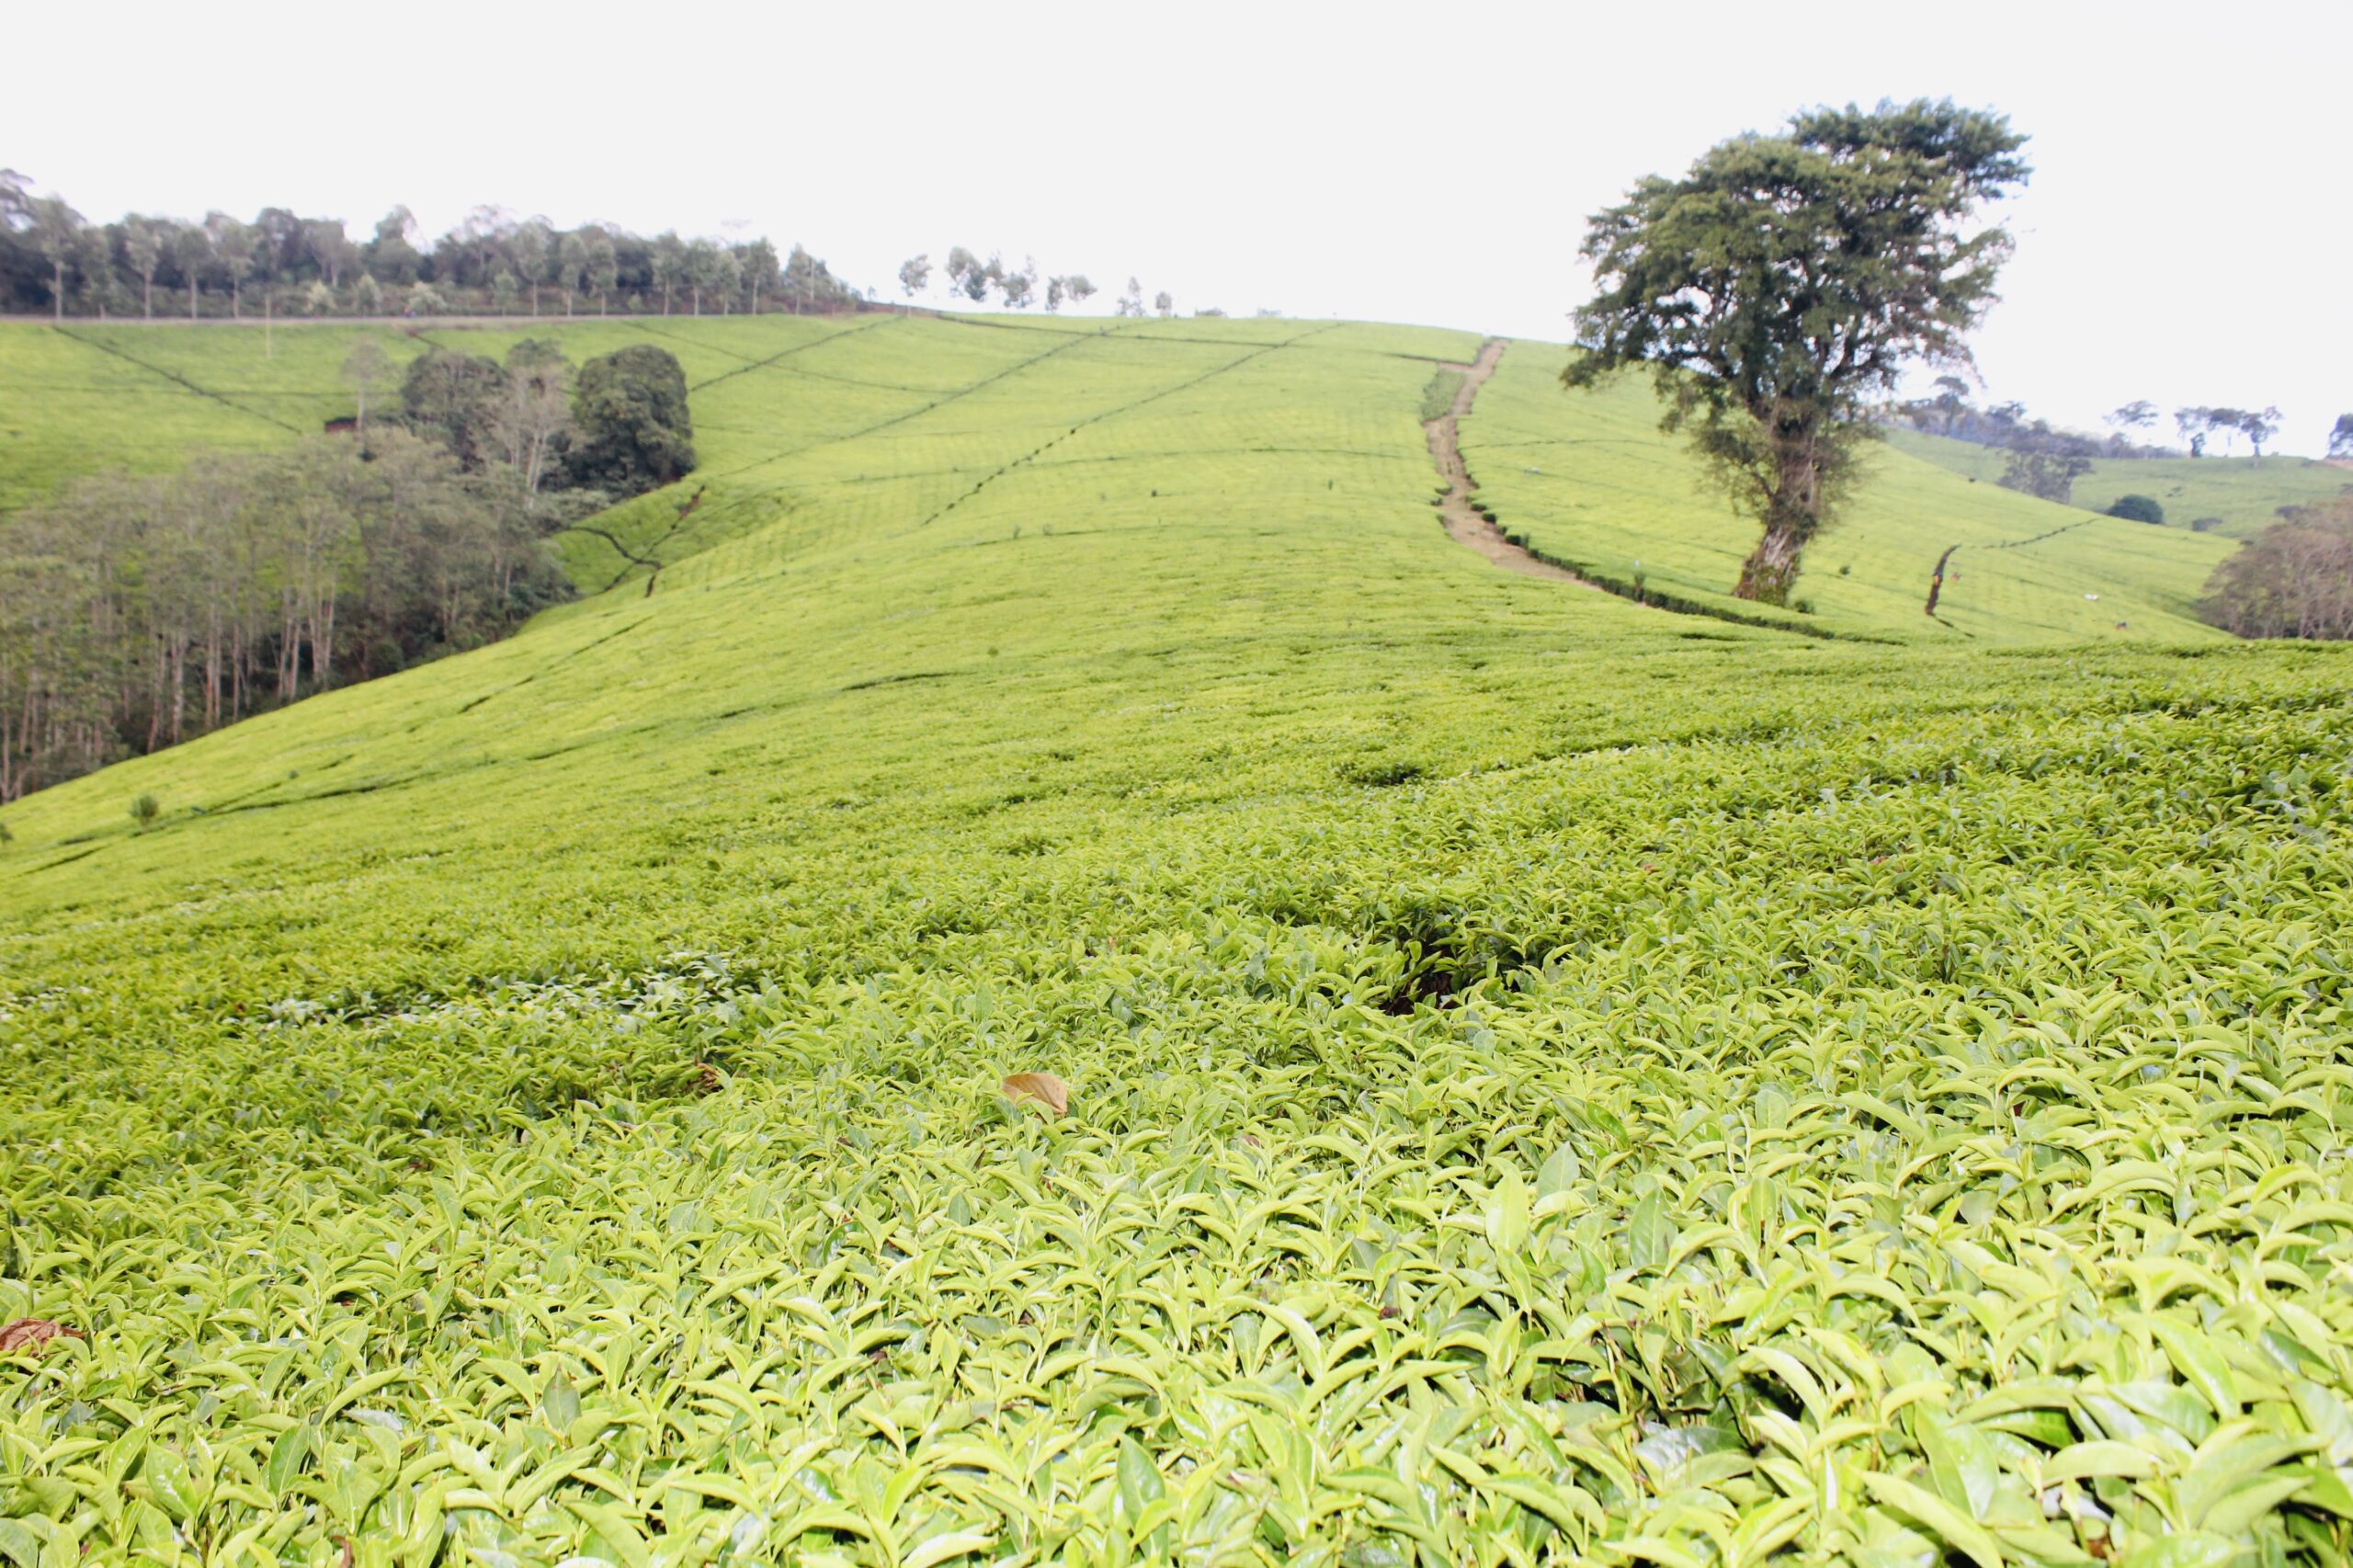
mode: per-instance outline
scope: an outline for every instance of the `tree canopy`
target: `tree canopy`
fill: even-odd
[[[830,311],[855,305],[859,294],[796,244],[790,281],[776,245],[763,237],[742,243],[636,234],[603,222],[561,231],[542,216],[519,217],[500,206],[480,206],[428,246],[421,246],[413,213],[395,206],[356,244],[344,220],[264,207],[250,222],[216,210],[199,222],[135,214],[104,224],[91,222],[56,195],[36,196],[24,176],[0,169],[0,312],[39,311],[55,315],[154,314],[160,291],[167,309],[183,301],[187,315],[260,313],[256,307],[324,314],[414,309],[422,300],[435,308],[571,315],[584,295],[597,310]]]
[[[395,429],[372,432],[364,447],[344,436],[317,435],[267,454],[198,451],[180,471],[163,477],[114,472],[87,476],[49,501],[0,518],[0,802],[130,755],[145,753],[330,687],[382,674],[498,636],[570,590],[547,543],[555,514],[529,495],[509,467],[466,472],[444,445]]]
[[[1599,291],[1577,314],[1579,354],[1563,376],[1574,388],[1635,365],[1649,366],[1667,403],[1666,428],[1687,428],[1733,500],[1763,526],[1734,591],[1739,597],[1784,603],[1805,545],[1829,516],[1859,442],[1868,437],[1867,404],[1890,392],[1906,363],[1968,364],[1965,335],[1995,300],[1995,279],[2013,244],[2000,225],[1969,226],[1979,208],[2024,182],[2029,172],[2006,117],[1922,99],[1906,105],[1818,109],[1796,115],[1781,133],[1740,135],[1708,151],[1681,179],[1646,176],[1623,201],[1592,216],[1582,253],[1593,263]]]
[[[2290,638],[2339,641],[2353,639],[2353,495],[2313,506],[2281,508],[2282,521],[2270,526],[2218,565],[2209,582],[2202,608],[2209,620],[2244,638]]]
[[[570,468],[575,483],[631,495],[677,480],[693,467],[692,426],[683,370],[675,354],[658,347],[639,343],[586,361],[580,369],[574,391]]]

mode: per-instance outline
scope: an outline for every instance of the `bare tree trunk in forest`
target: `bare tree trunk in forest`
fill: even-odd
[[[209,608],[207,637],[203,662],[204,693],[201,714],[203,723],[208,731],[219,725],[219,612],[217,597]]]
[[[331,585],[314,605],[312,617],[312,658],[315,683],[318,689],[324,690],[331,685],[335,596]]]
[[[158,636],[154,638],[153,659],[148,691],[149,721],[144,752],[151,754],[158,748],[164,710],[164,687],[167,660],[165,640]]]
[[[292,588],[283,590],[282,603],[284,630],[279,651],[278,694],[281,701],[290,700],[295,693],[300,652],[297,599]]]

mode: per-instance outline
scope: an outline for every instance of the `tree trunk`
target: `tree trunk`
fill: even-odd
[[[53,266],[53,321],[62,326],[63,308],[63,267],[62,262],[55,262]]]
[[[168,671],[168,653],[163,640],[158,638],[155,651],[155,664],[151,676],[149,699],[150,715],[144,753],[151,754],[158,749],[164,713],[165,682]]]
[[[1961,546],[1956,545],[1946,548],[1935,566],[1924,612],[1934,618],[1945,578],[1946,569],[1951,555]]]
[[[1777,606],[1786,603],[1789,589],[1796,578],[1804,538],[1793,522],[1785,518],[1768,519],[1764,534],[1745,563],[1733,597]]]
[[[334,593],[331,587],[321,599],[313,613],[313,665],[317,689],[324,690],[329,687],[332,678],[333,646],[335,603]]]
[[[152,321],[153,314],[152,273],[142,278],[143,301],[143,312],[145,318]]]
[[[300,623],[297,599],[291,589],[285,590],[282,604],[284,627],[279,656],[278,695],[281,702],[290,701],[294,695],[299,676],[300,642]]]
[[[191,321],[197,320],[199,315],[199,292],[197,281],[191,271],[189,285],[189,317]]]
[[[1825,459],[1819,430],[1805,420],[1779,421],[1779,409],[1755,410],[1755,416],[1770,432],[1772,442],[1772,483],[1763,508],[1763,535],[1744,565],[1733,597],[1777,606],[1785,605],[1799,572],[1801,552],[1817,529],[1821,515]]]

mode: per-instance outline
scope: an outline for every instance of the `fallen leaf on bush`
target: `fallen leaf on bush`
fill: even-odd
[[[1051,1074],[1031,1072],[1008,1074],[1002,1080],[1001,1088],[1006,1096],[1017,1104],[1027,1102],[1038,1104],[1058,1118],[1068,1114],[1068,1090],[1064,1081]]]
[[[50,1320],[22,1317],[0,1327],[0,1354],[8,1354],[27,1349],[38,1355],[49,1342],[61,1336],[84,1337],[82,1332]]]

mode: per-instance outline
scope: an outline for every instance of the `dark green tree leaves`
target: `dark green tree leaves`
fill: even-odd
[[[667,350],[650,345],[632,345],[585,362],[575,384],[573,413],[574,437],[570,462],[574,483],[623,495],[635,494],[674,482],[692,469],[695,460],[686,381],[677,358]]]
[[[1783,603],[1797,574],[1801,551],[1829,516],[1868,430],[1863,412],[1909,362],[1966,363],[1965,335],[1993,301],[1995,277],[2012,244],[2005,229],[1966,226],[1977,208],[2026,180],[2021,138],[1997,115],[1927,100],[1802,113],[1779,135],[1742,135],[1713,147],[1679,180],[1648,176],[1620,203],[1592,216],[1582,253],[1594,264],[1600,292],[1576,313],[1581,354],[1563,374],[1574,388],[1632,365],[1650,366],[1668,403],[1667,427],[1687,428],[1728,493],[1764,529],[1733,592],[1744,597]]]

